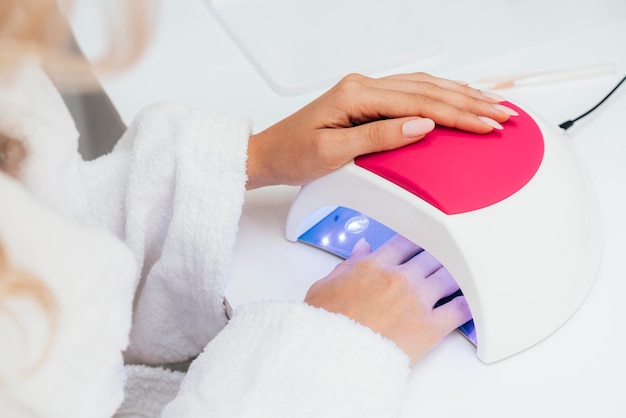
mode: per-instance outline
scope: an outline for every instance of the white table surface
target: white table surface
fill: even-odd
[[[586,161],[597,187],[604,227],[604,253],[596,283],[584,304],[563,327],[534,347],[495,364],[485,365],[476,357],[474,348],[456,332],[452,334],[414,368],[400,413],[402,417],[426,416],[432,418],[458,415],[476,417],[581,416],[626,417],[626,338],[623,331],[626,320],[626,191],[626,88],[623,86],[604,106],[569,130],[567,135]],[[596,103],[626,74],[626,0],[567,1],[521,0],[478,0],[466,3],[460,0],[424,1],[423,13],[442,38],[442,48],[434,58],[387,69],[371,76],[410,71],[422,71],[471,82],[486,76],[614,63],[618,70],[613,74],[581,80],[501,90],[497,93],[528,108],[555,125],[580,114]],[[159,26],[152,46],[138,65],[118,77],[100,79],[125,122],[130,122],[139,109],[151,103],[170,100],[251,117],[257,131],[286,116],[319,95],[324,88],[286,97],[273,90],[201,0],[163,0]],[[338,259],[304,245],[288,243],[283,237],[285,216],[296,187],[272,187],[247,193],[227,296],[234,306],[256,300],[301,300],[309,285],[329,272]],[[98,53],[102,42],[89,5],[78,9],[73,23],[81,45],[90,56]],[[277,16],[258,16],[269,21]]]

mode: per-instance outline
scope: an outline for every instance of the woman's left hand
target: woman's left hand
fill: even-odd
[[[462,83],[435,77],[424,73],[396,75],[377,79],[355,74],[348,75],[326,93],[297,112],[260,133],[251,136],[248,149],[248,189],[277,184],[301,185],[336,170],[359,155],[397,148],[419,140],[432,130],[436,124],[478,133],[487,133],[494,129],[502,129],[501,123],[505,122],[515,112],[499,103],[504,100],[497,96],[474,89]]]

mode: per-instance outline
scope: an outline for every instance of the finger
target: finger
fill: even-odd
[[[360,258],[370,253],[371,253],[371,247],[369,243],[367,242],[365,238],[360,238],[356,243],[353,248],[351,253],[350,258]]]
[[[429,83],[437,86],[446,91],[454,91],[460,93],[477,100],[490,103],[498,113],[493,114],[494,119],[501,122],[505,121],[511,116],[519,116],[518,112],[510,107],[502,104],[506,99],[492,92],[480,90],[472,87],[468,83],[437,77],[424,73],[412,73],[410,74],[401,74],[384,77],[379,79],[383,84],[372,83],[373,87],[403,90],[421,92],[424,88],[423,83]]]
[[[349,269],[356,263],[361,259],[366,256],[372,252],[371,245],[367,242],[365,238],[360,238],[355,244],[353,248],[350,256],[345,260],[335,266],[335,267],[324,280],[329,280],[334,278],[342,274]],[[323,280],[319,282],[324,283]]]
[[[403,91],[391,89],[369,88],[360,92],[358,107],[349,112],[356,123],[365,122],[375,120],[416,116],[432,119],[438,124],[452,128],[456,128],[477,133],[485,133],[502,128],[499,123],[507,120],[511,116],[501,109],[488,102],[476,99],[454,91],[445,90],[433,84],[428,84],[421,87],[421,92]]]
[[[433,273],[427,277],[423,283],[423,285],[420,289],[424,298],[432,303],[432,307],[440,300],[454,293],[459,290],[459,286],[452,276],[445,267],[442,266]]]
[[[426,83],[421,88],[420,94],[424,95],[433,100],[447,104],[455,107],[461,111],[466,111],[478,116],[488,117],[501,122],[508,120],[510,116],[517,115],[516,111],[500,103],[503,99],[494,100],[495,96],[467,87],[460,86],[460,90],[453,90],[434,83]]]
[[[430,119],[413,117],[412,118],[387,119],[343,129],[326,129],[325,134],[334,145],[328,147],[335,155],[329,158],[336,162],[336,166],[341,166],[359,155],[394,149],[410,144],[422,138],[435,127],[435,123]]]
[[[409,277],[423,279],[428,277],[434,273],[442,267],[441,263],[431,254],[426,251],[422,251],[406,262],[403,266]]]
[[[400,235],[395,235],[382,245],[375,251],[371,255],[375,257],[382,263],[386,265],[399,265],[403,263],[408,259],[412,257],[419,252],[423,250],[420,247]]]
[[[419,75],[408,75],[377,79],[371,78],[357,74],[351,74],[343,79],[328,92],[316,101],[317,105],[328,101],[340,104],[335,113],[337,117],[325,121],[324,125],[329,128],[346,127],[382,119],[410,117],[424,117],[432,119],[440,125],[478,133],[486,133],[496,129],[502,129],[501,123],[505,121],[515,112],[489,99],[485,102],[485,97],[477,91],[459,83],[441,80],[427,75],[421,76],[437,82],[413,81],[411,77],[419,81]],[[441,87],[437,83],[451,86],[456,85],[455,90]],[[465,95],[461,91],[471,93]]]
[[[430,83],[438,86],[444,89],[454,91],[465,94],[476,99],[486,101],[492,103],[499,103],[505,101],[503,97],[490,93],[486,93],[471,87],[466,83],[438,77],[425,73],[410,73],[406,74],[397,74],[373,80],[380,80],[380,84],[375,82],[371,85],[381,88],[387,88],[400,87],[406,89],[406,83],[410,83],[416,88],[422,83]],[[403,81],[403,84],[398,83]]]
[[[485,108],[487,112],[491,112],[495,109],[496,112],[485,116],[490,116],[501,122],[505,121],[511,116],[517,116],[518,112],[500,103],[506,100],[500,96],[490,92],[481,91],[471,87],[466,83],[433,76],[425,73],[412,73],[410,74],[401,74],[389,76],[378,79],[373,79],[369,86],[384,89],[392,89],[409,92],[422,93],[426,91],[428,84],[437,86],[441,89],[439,93],[454,92],[464,95],[473,99],[491,104],[494,109]]]
[[[469,321],[472,317],[468,304],[464,296],[458,296],[447,303],[438,307],[433,310],[433,318],[439,330],[445,335]]]

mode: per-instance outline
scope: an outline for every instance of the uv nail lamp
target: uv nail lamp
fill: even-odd
[[[599,215],[595,192],[586,169],[560,130],[512,104],[507,104],[521,114],[505,123],[505,130],[479,135],[438,126],[422,140],[400,149],[361,156],[337,171],[303,186],[292,203],[286,222],[286,238],[291,241],[303,241],[346,258],[356,241],[364,235],[375,249],[397,232],[433,254],[452,274],[466,298],[472,312],[475,335],[467,335],[476,343],[478,356],[484,363],[491,363],[515,354],[541,341],[563,324],[581,304],[592,286],[598,268],[601,251]]]

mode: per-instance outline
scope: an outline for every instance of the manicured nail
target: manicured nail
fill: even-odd
[[[365,254],[369,253],[371,248],[369,244],[366,240],[365,238],[360,238],[355,244],[352,250],[351,255],[361,254]]]
[[[493,104],[492,106],[498,110],[503,112],[511,116],[519,116],[519,113],[513,109],[510,108],[506,106],[499,104]]]
[[[497,130],[502,130],[503,128],[503,126],[501,124],[494,120],[490,118],[483,116],[478,116],[478,120],[479,119],[484,123]]]
[[[481,91],[481,94],[488,99],[498,102],[502,102],[506,100],[506,99],[494,93],[485,91]]]
[[[435,124],[433,120],[426,118],[416,118],[418,119],[413,119],[406,122],[402,125],[402,133],[405,138],[415,138],[426,134],[434,129]]]

